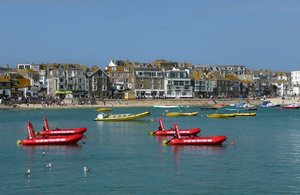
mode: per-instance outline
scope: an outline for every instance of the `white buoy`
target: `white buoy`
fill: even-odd
[[[84,172],[90,171],[90,168],[84,167]]]

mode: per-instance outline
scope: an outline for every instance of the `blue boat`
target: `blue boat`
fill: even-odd
[[[245,109],[244,108],[234,107],[232,108],[226,108],[226,111],[235,111],[239,110],[240,111],[244,111]]]

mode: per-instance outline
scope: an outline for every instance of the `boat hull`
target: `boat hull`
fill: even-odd
[[[256,113],[235,113],[237,117],[238,116],[256,116]]]
[[[278,107],[275,109],[299,109],[299,107],[290,107],[286,106],[288,107],[284,107],[280,108]]]
[[[162,109],[184,109],[189,107],[187,106],[153,106],[153,108]]]
[[[196,135],[202,130],[199,128],[195,128],[191,129],[183,129],[179,130],[180,134],[184,136]],[[153,133],[157,136],[172,136],[177,133],[176,132],[176,131],[172,129],[173,130],[158,130]]]
[[[58,129],[60,128],[53,130],[45,131],[45,130],[38,133],[41,135],[67,135],[80,134],[84,134],[82,133],[86,132],[87,128],[83,127],[82,128],[70,129]]]
[[[226,142],[227,137],[225,136],[216,136],[214,137],[195,137],[183,138],[173,139],[170,141],[169,142],[170,145],[215,145],[222,144],[225,140]]]
[[[112,109],[110,108],[99,108],[95,109],[95,111],[112,111]]]
[[[74,135],[67,136],[51,137],[44,136],[42,137],[38,137],[30,139],[25,139],[22,141],[22,145],[54,145],[71,144],[75,144],[84,136],[81,134],[76,134]]]
[[[170,116],[174,117],[185,116],[194,116],[198,115],[198,112],[186,113],[171,112],[170,113],[166,113],[165,116],[169,116],[170,118]]]
[[[138,114],[134,115],[121,117],[109,118],[111,117],[105,118],[95,118],[94,121],[124,121],[137,119],[145,117],[150,115],[150,112],[146,112]]]
[[[217,108],[213,107],[201,107],[201,110],[217,110]]]
[[[206,116],[209,118],[222,118],[235,117],[236,116],[235,112],[234,114],[210,114]]]

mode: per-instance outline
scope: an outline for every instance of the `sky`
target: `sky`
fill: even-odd
[[[128,60],[134,62],[152,62],[159,59],[196,64],[215,65],[243,65],[250,69],[269,69],[288,72],[299,69],[300,59],[300,1],[296,0],[182,0],[25,0],[0,0],[0,66],[16,67],[17,63],[79,63],[90,67],[95,65],[101,68],[106,67],[111,60]]]

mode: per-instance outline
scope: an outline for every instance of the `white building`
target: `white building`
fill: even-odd
[[[189,73],[189,70],[181,70],[173,68],[174,69],[165,72],[164,84],[164,88],[166,96],[169,98],[192,98],[193,96],[193,88],[191,80]]]
[[[291,78],[292,92],[293,90],[292,95],[295,94],[298,96],[300,93],[300,71],[298,70],[296,71],[291,71]]]

